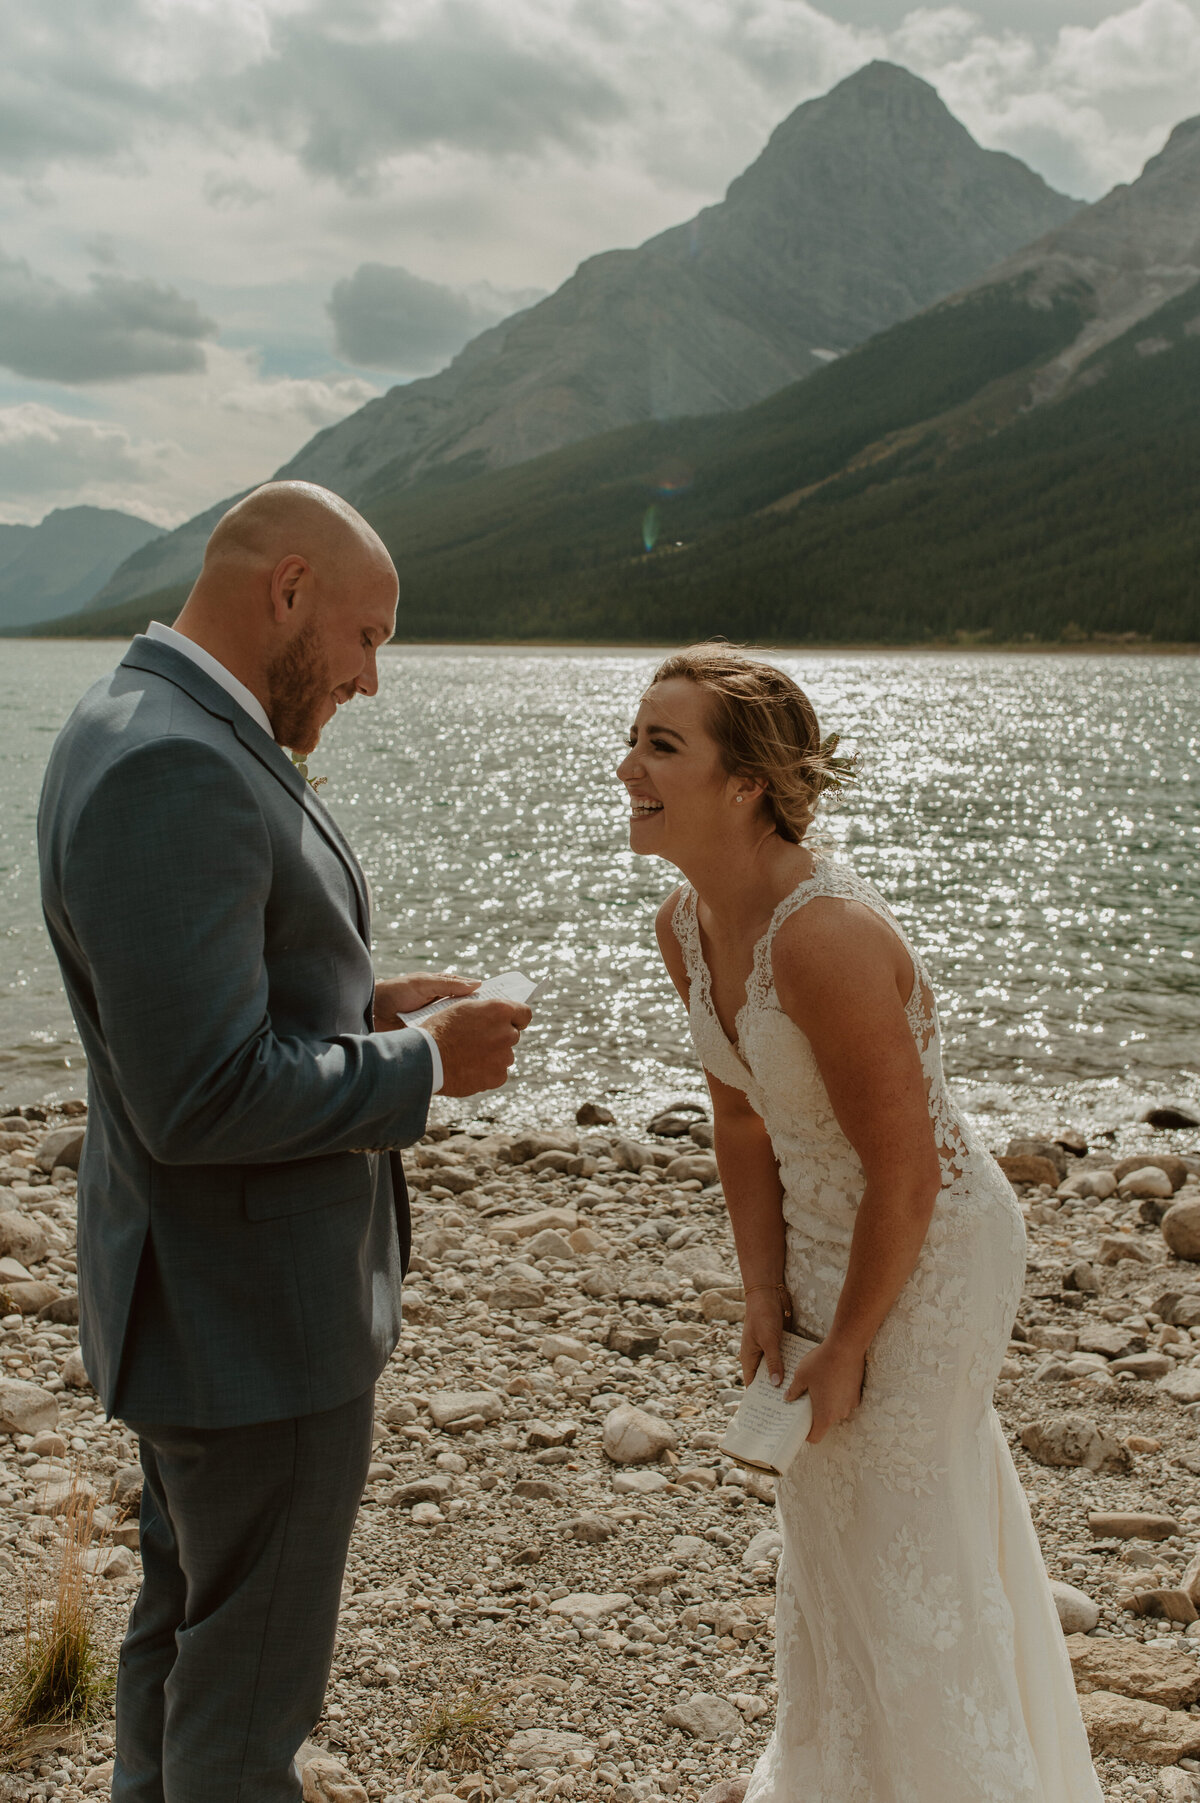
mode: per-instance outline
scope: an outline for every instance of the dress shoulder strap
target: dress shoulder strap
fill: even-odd
[[[686,882],[681,885],[672,914],[672,927],[683,955],[690,986],[694,986],[703,973],[704,965],[698,930],[696,893],[690,884]]]

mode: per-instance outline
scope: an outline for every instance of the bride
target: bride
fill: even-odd
[[[777,1602],[778,1719],[745,1803],[1098,1803],[1101,1798],[1034,1529],[990,1398],[1023,1284],[1025,1236],[1009,1183],[954,1107],[942,1074],[936,1007],[924,967],[878,893],[841,862],[805,844],[820,791],[846,777],[805,696],[784,673],[720,643],[668,657],[641,702],[619,774],[631,797],[631,849],[668,860],[687,878],[658,912],[659,949],[684,1002],[713,1098],[715,1147],[747,1296],[741,1356],[746,1382],[763,1358],[778,1383],[783,1326],[820,1342],[799,1365],[789,1396],[809,1391],[814,1413],[809,1442],[777,1485],[784,1541]]]

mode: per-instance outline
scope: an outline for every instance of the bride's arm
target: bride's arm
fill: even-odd
[[[777,1163],[763,1120],[750,1105],[745,1094],[704,1071],[713,1104],[714,1148],[747,1299],[740,1355],[744,1380],[748,1385],[763,1356],[775,1383],[781,1381],[780,1333],[786,1324],[781,1289],[784,1276],[785,1239],[781,1186]],[[683,957],[671,922],[678,890],[661,906],[656,923],[660,952],[686,1008],[690,990]]]
[[[858,1209],[846,1275],[831,1330],[819,1349],[801,1362],[791,1391],[809,1390],[814,1409],[813,1442],[854,1410],[860,1399],[867,1349],[917,1263],[942,1181],[922,1064],[904,1009],[914,977],[907,951],[885,922],[860,903],[817,897],[781,928],[774,947],[775,984],[780,1003],[811,1044],[837,1120],[863,1166],[865,1185]]]

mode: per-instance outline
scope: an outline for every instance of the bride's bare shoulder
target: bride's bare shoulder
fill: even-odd
[[[772,943],[772,963],[779,992],[805,993],[870,989],[884,982],[906,991],[912,980],[912,962],[895,929],[875,909],[851,894],[818,894],[782,921]]]

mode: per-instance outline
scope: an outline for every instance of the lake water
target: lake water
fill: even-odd
[[[1162,656],[815,652],[777,657],[810,690],[823,724],[863,755],[863,777],[854,795],[825,818],[823,830],[881,888],[927,957],[940,995],[951,1079],[997,1143],[1014,1124],[1118,1127],[1123,1141],[1150,1100],[1200,1100],[1200,763],[1200,660]],[[565,1121],[583,1098],[607,1099],[624,1125],[639,1125],[662,1100],[697,1092],[699,1077],[677,1001],[653,949],[653,910],[675,880],[667,866],[630,855],[614,762],[655,656],[651,651],[391,647],[381,660],[381,694],[345,708],[310,762],[374,886],[378,968],[386,974],[423,966],[486,974],[514,964],[547,982],[535,1025],[523,1040],[517,1079],[482,1109],[504,1120]],[[25,1101],[83,1093],[81,1057],[38,910],[34,826],[39,779],[55,733],[81,691],[120,657],[116,644],[7,642],[0,656],[0,900],[0,1100]]]

